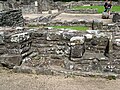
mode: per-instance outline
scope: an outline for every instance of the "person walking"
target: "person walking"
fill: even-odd
[[[107,11],[110,16],[110,11],[112,7],[112,0],[110,0],[109,4],[108,2]]]
[[[104,6],[105,9],[104,12],[107,12],[108,6],[108,0],[106,0]]]

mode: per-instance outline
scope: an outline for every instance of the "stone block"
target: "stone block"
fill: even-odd
[[[13,68],[15,66],[19,66],[21,64],[22,60],[22,59],[21,55],[1,55],[0,58],[0,63],[4,66],[9,68]]]
[[[71,45],[80,45],[84,44],[85,40],[85,38],[84,37],[76,36],[74,38],[73,36],[70,40]]]
[[[11,36],[11,42],[18,43],[26,41],[30,39],[30,33],[26,32],[23,33],[15,34]]]
[[[31,67],[25,66],[14,66],[13,69],[14,72],[17,73],[22,73],[33,74],[32,71],[33,71]]]
[[[76,45],[69,47],[71,48],[70,50],[71,54],[70,52],[70,57],[75,58],[81,58],[83,55],[85,51],[85,49],[84,45]]]
[[[102,19],[108,19],[109,18],[109,14],[107,12],[103,12],[102,15]]]
[[[120,22],[120,13],[115,13],[113,16],[112,20],[115,24],[115,22]]]
[[[3,46],[4,47],[0,47],[0,55],[5,54],[7,53],[7,49]]]
[[[4,32],[0,32],[0,44],[4,44]]]
[[[62,34],[62,39],[65,40],[70,40],[72,37],[77,36],[78,36],[79,32],[75,30],[67,30],[69,31],[64,31]]]
[[[47,38],[45,38],[49,41],[56,41],[61,40],[61,32],[57,32],[51,31],[53,32],[49,32],[47,35]]]

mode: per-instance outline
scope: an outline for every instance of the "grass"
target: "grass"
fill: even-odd
[[[104,10],[104,6],[76,6],[71,9],[79,10],[82,9],[88,9],[86,8],[93,9],[98,9],[98,13],[102,13]],[[111,10],[111,11],[116,12],[120,12],[120,6],[113,6]]]
[[[78,30],[88,30],[89,28],[90,27],[80,26],[52,26],[52,28],[61,29],[65,29]]]
[[[26,26],[28,27],[41,27],[38,25],[30,24],[28,25]]]

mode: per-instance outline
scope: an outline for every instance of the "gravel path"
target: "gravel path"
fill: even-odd
[[[65,78],[65,76],[56,76],[44,75],[40,75],[24,74],[19,74],[13,73],[9,71],[4,70],[0,70],[0,90],[120,90],[120,79],[114,80],[110,80],[99,78],[82,77],[78,76],[80,77],[75,76],[77,77],[71,77]]]

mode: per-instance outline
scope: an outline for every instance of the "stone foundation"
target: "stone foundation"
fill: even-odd
[[[98,10],[96,9],[82,9],[78,10],[65,10],[65,13],[78,14],[97,14],[98,12]]]
[[[24,26],[24,21],[21,10],[13,10],[9,11],[1,11],[0,14],[0,26],[8,26],[12,27],[19,26]]]
[[[0,48],[1,46],[0,53],[0,64],[9,68],[14,68],[14,71],[17,72],[31,73],[40,74],[48,74],[52,75],[54,73],[58,74],[59,72],[62,73],[72,73],[76,74],[76,72],[79,74],[84,72],[104,74],[105,73],[120,74],[120,66],[119,68],[120,62],[120,53],[119,51],[120,47],[119,42],[120,44],[119,29],[117,33],[115,31],[113,36],[111,36],[111,31],[106,33],[98,30],[89,30],[85,31],[65,30],[48,29],[44,28],[36,30],[34,29],[23,29],[17,28],[17,30],[13,29],[11,34],[7,30],[7,34],[6,31],[1,32],[0,37]]]
[[[120,22],[120,13],[115,13],[113,16],[112,22],[113,20],[114,24],[116,22]]]

